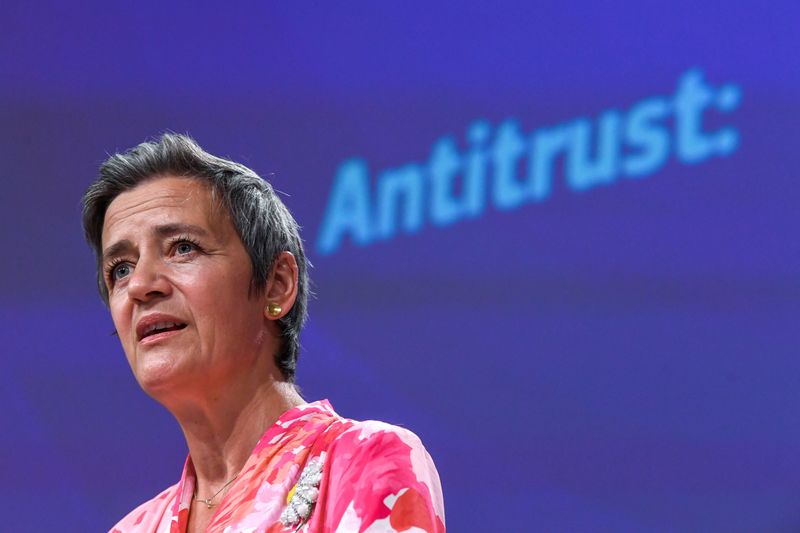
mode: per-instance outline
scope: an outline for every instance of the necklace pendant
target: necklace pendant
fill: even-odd
[[[237,479],[239,474],[238,474],[229,481],[218,490],[218,491],[208,498],[203,499],[197,497],[197,491],[195,487],[194,501],[202,503],[206,505],[209,510],[217,505],[211,502],[226,488]]]

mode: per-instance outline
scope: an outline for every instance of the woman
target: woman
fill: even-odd
[[[308,288],[306,261],[296,222],[267,183],[246,167],[208,154],[187,136],[168,134],[107,159],[83,200],[83,227],[97,258],[99,290],[109,309],[129,364],[141,388],[176,416],[190,450],[179,481],[126,516],[111,530],[116,532],[357,531],[444,531],[443,503],[438,475],[428,454],[414,433],[377,421],[358,422],[340,417],[326,401],[305,403],[293,385],[301,328],[305,319]]]

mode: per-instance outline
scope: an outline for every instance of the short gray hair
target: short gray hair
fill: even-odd
[[[297,223],[275,192],[271,185],[246,166],[208,154],[192,139],[185,135],[167,133],[155,140],[142,143],[126,152],[112,155],[101,165],[98,178],[88,189],[82,199],[82,221],[85,237],[96,256],[98,288],[102,299],[108,305],[108,292],[104,278],[102,264],[102,230],[108,205],[121,193],[132,189],[141,183],[157,177],[169,175],[193,178],[209,184],[213,194],[227,209],[233,224],[251,260],[252,266],[251,294],[263,292],[275,259],[283,250],[294,254],[298,267],[298,287],[296,300],[290,311],[277,322],[281,332],[281,345],[276,356],[276,364],[287,381],[294,381],[299,350],[299,334],[307,316],[307,302],[309,291],[308,266]]]

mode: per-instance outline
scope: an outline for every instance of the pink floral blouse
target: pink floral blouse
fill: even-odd
[[[408,430],[377,421],[357,421],[341,418],[327,401],[323,400],[294,408],[283,414],[261,438],[240,473],[217,508],[207,528],[207,533],[262,532],[365,532],[369,533],[388,532],[440,533],[445,531],[443,500],[439,478],[433,462],[416,435]],[[195,485],[195,473],[190,456],[186,462],[180,482],[138,507],[112,528],[111,533],[185,533]]]

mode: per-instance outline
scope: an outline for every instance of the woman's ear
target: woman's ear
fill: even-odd
[[[277,320],[288,314],[295,302],[297,296],[298,280],[298,268],[296,260],[292,253],[284,251],[277,256],[273,264],[267,283],[265,296],[266,302],[264,313],[265,317],[270,320]]]

